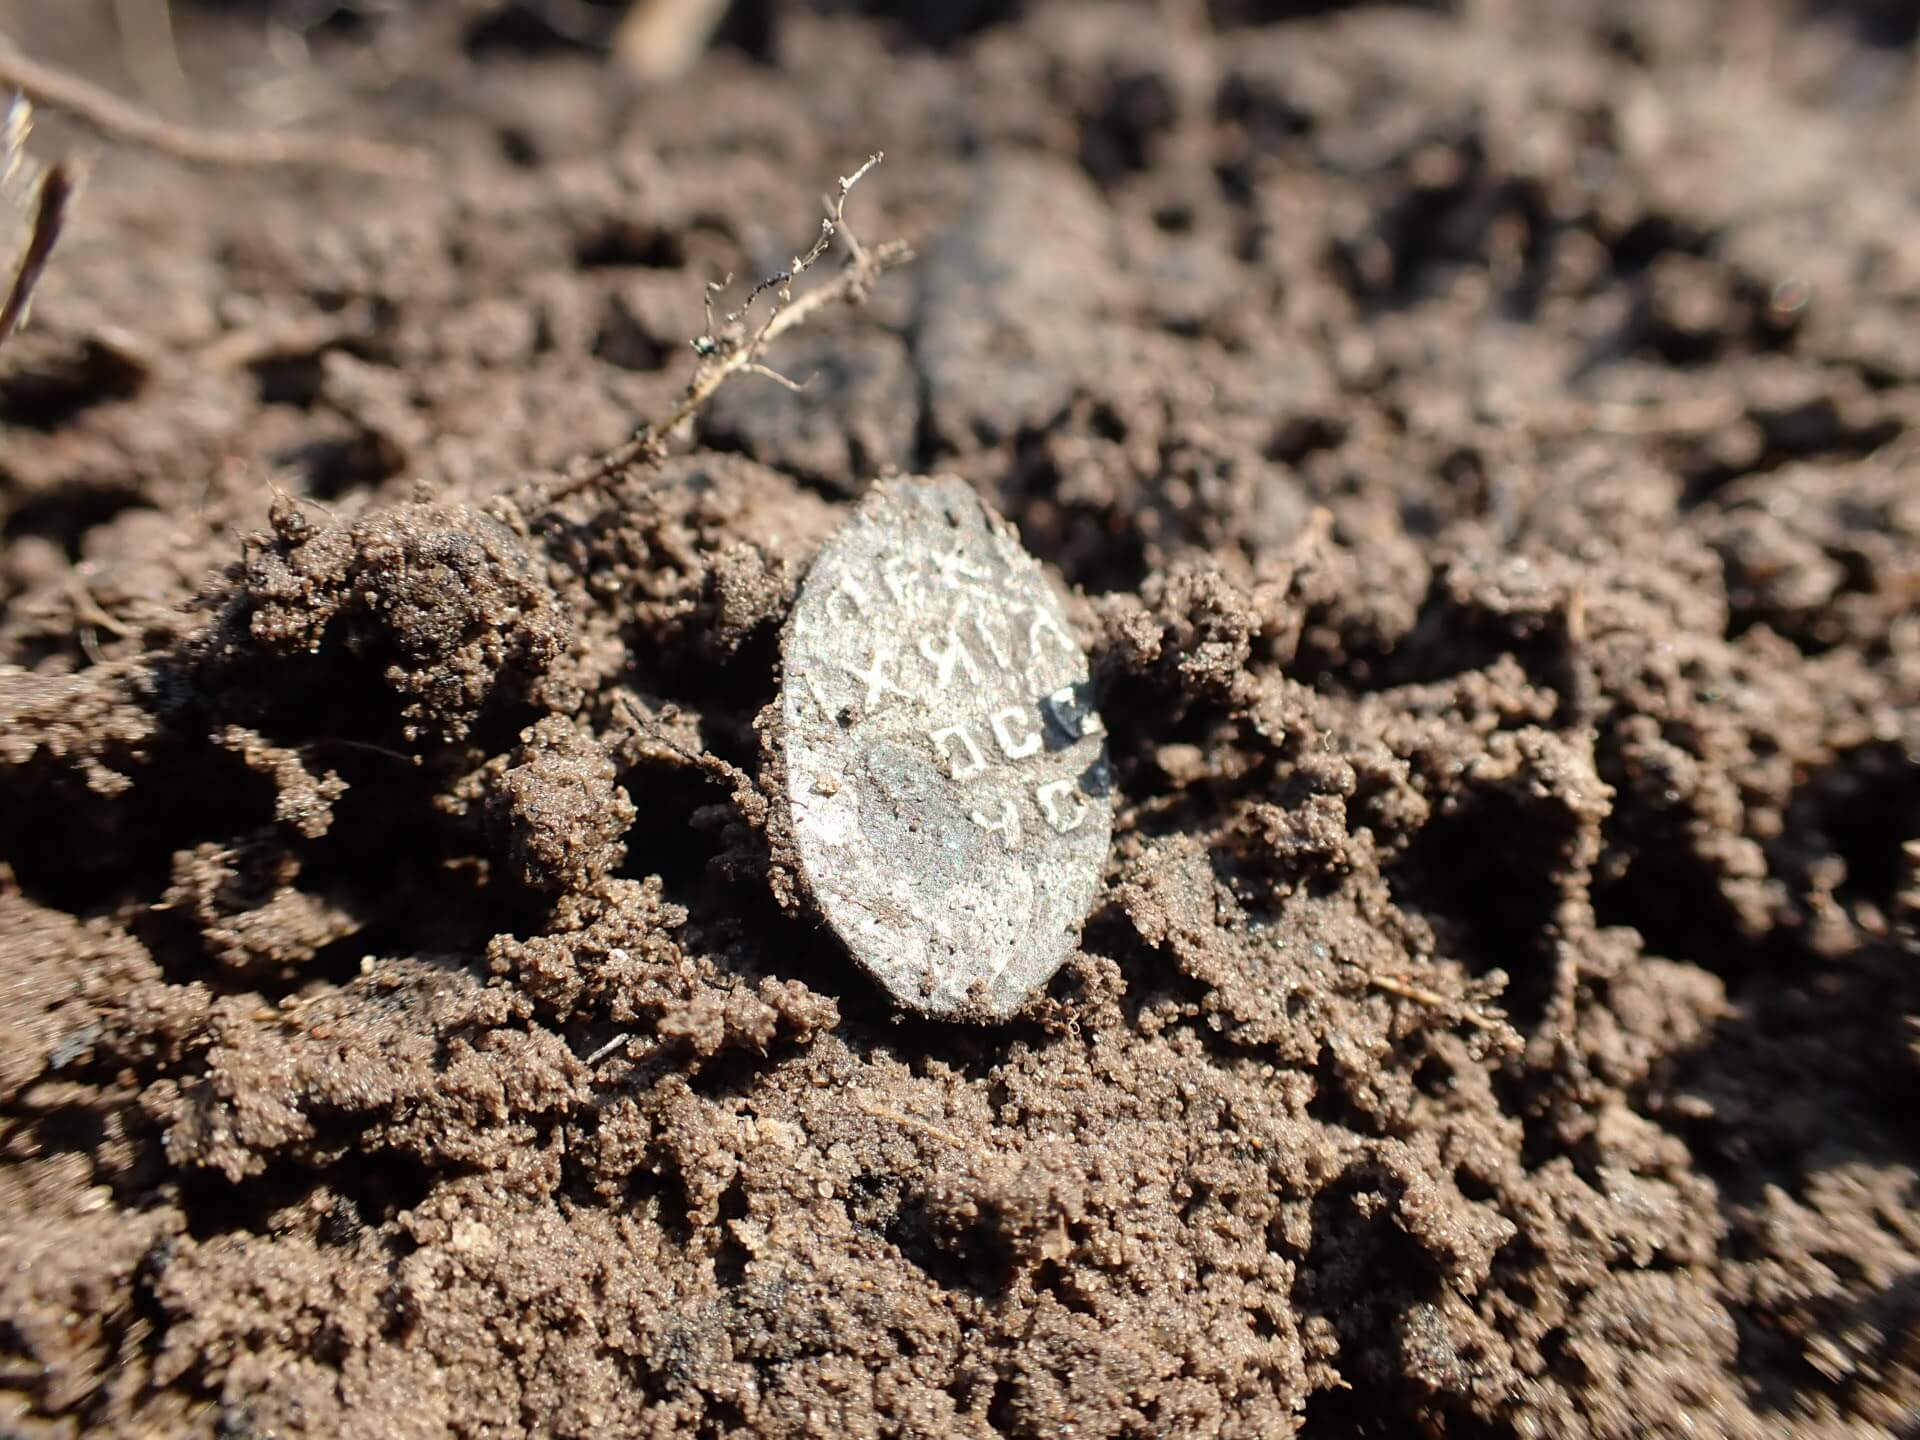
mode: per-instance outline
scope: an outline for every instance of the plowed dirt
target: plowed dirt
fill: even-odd
[[[180,2],[173,18],[205,118],[379,136],[438,156],[430,181],[199,171],[121,147],[100,155],[26,330],[0,350],[0,1419],[8,1435],[429,1436],[1914,1436],[1920,1424],[1920,198],[1913,13],[1893,4],[1462,3],[1452,10],[1277,3],[740,7],[718,47],[683,80],[627,83],[603,51],[613,8],[553,3],[274,7]],[[971,1029],[899,1017],[816,923],[777,902],[757,719],[777,694],[777,636],[810,555],[877,474],[961,474],[1075,593],[1117,768],[1115,842],[1081,952],[1013,1023]],[[802,392],[748,375],[725,389],[672,460],[531,512],[501,500],[667,409],[690,373],[705,283],[780,268],[816,231],[820,188],[884,146],[847,212],[864,238],[909,237],[917,259],[771,356]],[[126,86],[112,8],[14,3],[0,17],[30,53]]]

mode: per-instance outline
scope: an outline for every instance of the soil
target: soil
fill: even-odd
[[[194,169],[123,147],[101,151],[26,329],[0,353],[0,1425],[19,1436],[1918,1436],[1920,1386],[1920,189],[1914,12],[1894,3],[1030,4],[742,6],[694,74],[640,87],[607,60],[614,8],[560,3],[276,6],[175,0],[172,19],[205,121],[293,123],[431,148],[431,181]],[[1115,839],[1081,951],[1018,1018],[984,1029],[902,1017],[780,887],[757,720],[778,695],[777,636],[809,557],[869,482],[887,470],[964,476],[1074,593],[1117,769]],[[666,461],[543,505],[541,477],[668,410],[691,370],[705,283],[777,270],[816,233],[820,189],[884,146],[847,210],[863,239],[910,238],[918,258],[783,340],[770,361],[807,388],[733,381]],[[120,88],[155,65],[97,8],[16,3],[0,22],[29,52]],[[36,145],[58,155],[77,132],[46,115]]]

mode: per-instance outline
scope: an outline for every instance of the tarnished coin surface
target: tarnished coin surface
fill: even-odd
[[[822,915],[854,956],[903,1006],[938,1016],[989,1021],[1011,1015],[1070,955],[1097,887],[1109,844],[1113,808],[1103,726],[1092,704],[1087,659],[1068,629],[1058,593],[1010,527],[957,478],[880,481],[815,559],[783,634],[782,739],[791,830],[802,874]]]

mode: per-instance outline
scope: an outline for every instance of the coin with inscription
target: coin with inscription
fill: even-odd
[[[784,632],[780,733],[790,830],[802,877],[824,919],[862,965],[906,1008],[942,1017],[990,1022],[1013,1014],[1071,953],[1102,873],[1111,833],[1112,802],[1103,728],[1092,701],[1086,656],[1069,631],[1058,592],[1011,528],[961,480],[913,478],[880,481],[817,555]]]

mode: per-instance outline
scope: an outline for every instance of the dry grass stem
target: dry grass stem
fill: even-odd
[[[615,33],[612,50],[617,61],[631,74],[646,80],[665,80],[686,73],[704,54],[729,7],[728,0],[633,0]]]
[[[1367,977],[1368,984],[1381,991],[1435,1009],[1457,1013],[1462,1020],[1482,1029],[1494,1029],[1497,1025],[1462,998],[1451,998],[1429,988],[1392,976],[1371,975]]]
[[[69,203],[75,191],[74,179],[64,164],[55,164],[41,178],[29,240],[4,301],[0,306],[0,342],[4,342],[18,327],[24,318],[62,228]]]
[[[64,161],[40,172],[25,159],[24,146],[31,124],[31,106],[27,99],[16,95],[0,125],[0,190],[24,185],[34,190],[26,241],[19,250],[4,302],[0,302],[0,344],[24,322],[34,293],[61,232],[68,208],[77,187],[77,175]]]
[[[189,163],[235,168],[277,168],[342,170],[378,175],[419,178],[432,172],[433,159],[427,152],[377,141],[339,135],[218,132],[182,126],[166,121],[63,69],[34,60],[0,38],[0,89],[13,88],[37,104],[61,111],[111,139],[146,147]]]
[[[596,1066],[603,1060],[625,1046],[636,1037],[633,1033],[627,1032],[616,1036],[582,1059],[582,1064],[590,1069]]]
[[[1548,436],[1594,433],[1617,436],[1684,436],[1706,434],[1739,420],[1745,413],[1745,402],[1738,395],[1726,394],[1659,403],[1576,403],[1529,419],[1522,424],[1535,435]]]
[[[973,1144],[950,1131],[914,1116],[864,1099],[858,1097],[855,1104],[870,1117],[924,1134],[956,1149],[972,1153],[980,1153]]]

